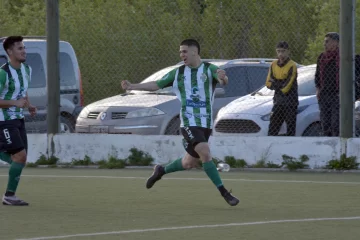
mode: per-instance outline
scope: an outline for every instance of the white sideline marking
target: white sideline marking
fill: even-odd
[[[360,182],[353,182],[321,181],[316,181],[294,180],[284,180],[254,179],[238,179],[224,178],[221,180],[228,181],[235,181],[256,182],[266,182],[287,183],[305,183],[326,184],[341,184],[360,185]],[[92,178],[113,179],[146,179],[149,177],[137,177],[107,176],[79,176],[73,175],[75,176],[67,175],[22,175],[22,177],[48,178]],[[207,181],[210,179],[206,178],[185,178],[178,177],[180,178],[172,177],[165,177],[162,179],[171,180],[188,180]],[[8,177],[8,175],[0,175],[0,177]]]
[[[360,220],[360,216],[353,217],[331,218],[312,218],[302,219],[284,220],[262,221],[255,222],[235,223],[224,224],[206,225],[196,225],[190,226],[172,227],[141,229],[126,230],[120,231],[102,232],[82,234],[56,236],[38,237],[34,238],[18,239],[16,240],[39,240],[58,239],[62,239],[76,237],[87,237],[91,236],[112,235],[136,233],[153,232],[157,231],[180,230],[191,229],[208,228],[229,227],[238,226],[261,225],[267,224],[286,223],[301,222],[324,221],[331,221],[354,220]]]

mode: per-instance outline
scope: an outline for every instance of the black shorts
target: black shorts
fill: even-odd
[[[199,156],[195,150],[195,146],[199,143],[204,142],[208,142],[212,132],[212,129],[200,127],[183,127],[182,129],[181,127],[181,132],[184,138],[183,139],[183,143],[184,147],[188,154],[190,154],[192,157],[199,158]]]
[[[14,154],[19,152],[25,149],[27,151],[28,146],[26,130],[25,131],[25,126],[24,119],[16,119],[14,120],[0,121],[0,152],[6,152],[10,154]]]

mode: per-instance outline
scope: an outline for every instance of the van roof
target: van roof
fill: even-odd
[[[40,41],[38,42],[46,41],[47,39],[47,37],[45,36],[21,36],[23,37],[23,41]],[[0,42],[2,42],[8,37],[4,36],[6,37],[0,37]],[[64,42],[66,41],[60,40],[60,42]]]

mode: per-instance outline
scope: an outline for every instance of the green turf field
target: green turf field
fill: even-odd
[[[138,240],[227,240],[231,239],[252,240],[264,239],[269,240],[334,240],[360,240],[360,174],[300,173],[265,173],[231,172],[221,174],[226,187],[232,189],[234,194],[240,198],[240,205],[231,208],[220,196],[203,171],[189,171],[167,175],[150,190],[145,189],[145,180],[151,174],[150,170],[47,169],[28,169],[24,170],[17,196],[32,204],[28,207],[0,206],[0,239],[43,239]],[[0,168],[0,186],[4,189],[7,181],[7,169]]]

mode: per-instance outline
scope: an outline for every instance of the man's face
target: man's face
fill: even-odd
[[[184,65],[189,66],[189,65],[191,66],[195,64],[198,56],[197,49],[195,46],[190,46],[182,45],[181,44],[179,54],[180,52],[180,58],[184,61]]]
[[[338,41],[332,39],[328,37],[325,37],[324,41],[324,45],[325,51],[333,51],[337,49],[338,45]]]
[[[288,49],[281,48],[277,48],[276,50],[278,58],[282,61],[287,59],[289,57],[289,53],[290,53]]]
[[[26,52],[25,47],[23,43],[24,42],[15,42],[13,46],[7,51],[9,55],[10,58],[14,60],[23,63],[21,62],[25,62],[26,58]]]

